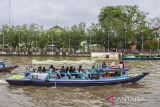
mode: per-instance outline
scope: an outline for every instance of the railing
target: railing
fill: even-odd
[[[83,57],[88,56],[90,56],[90,52],[72,52],[74,51],[69,52],[65,50],[63,51],[59,51],[55,50],[55,51],[47,49],[34,49],[30,48],[32,49],[20,48],[21,49],[13,48],[6,48],[2,49],[1,47],[0,51],[0,55],[12,55],[10,56],[15,55],[19,55],[24,56],[22,55],[26,56],[27,55],[38,56],[42,55],[43,56],[85,56]]]
[[[44,55],[51,56],[82,56],[86,57],[84,56],[90,57],[92,51],[93,52],[106,52],[108,51],[101,49],[103,50],[93,50],[90,52],[77,52],[65,50],[58,51],[56,50],[45,49],[47,48],[43,49],[41,49],[37,48],[39,49],[31,48],[30,49],[24,48],[0,48],[0,55],[23,55],[21,56],[25,55],[23,56],[30,55],[37,56],[41,55],[46,56]],[[146,49],[146,50],[144,49],[143,51],[140,49],[133,50],[129,49],[110,49],[110,52],[116,52],[130,54],[142,53],[155,54],[160,54],[160,50]]]

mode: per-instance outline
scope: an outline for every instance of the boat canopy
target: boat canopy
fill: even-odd
[[[51,60],[42,61],[32,60],[32,64],[37,65],[53,65],[51,64],[56,65],[90,65],[95,64],[95,61],[93,60],[83,60],[75,61],[63,60],[59,61]]]

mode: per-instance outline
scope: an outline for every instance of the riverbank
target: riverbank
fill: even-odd
[[[91,53],[89,52],[74,53],[62,52],[0,52],[0,56],[57,56],[72,57],[91,57]]]

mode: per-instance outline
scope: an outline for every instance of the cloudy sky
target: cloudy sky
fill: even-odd
[[[98,18],[97,17],[102,7],[110,5],[138,5],[142,11],[149,12],[148,19],[151,18],[156,17],[160,17],[160,8],[159,3],[160,5],[160,0],[10,0],[11,1],[11,24],[15,25],[28,24],[35,23],[41,25],[42,25],[46,28],[48,28],[55,25],[64,26],[70,26],[74,24],[77,24],[83,21],[89,25],[93,22],[97,22]],[[9,5],[8,0],[0,0],[0,25],[7,24],[9,23]]]

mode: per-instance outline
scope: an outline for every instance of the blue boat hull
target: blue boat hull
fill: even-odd
[[[11,67],[6,67],[0,68],[0,72],[10,72],[14,69],[18,67],[19,66],[9,66]]]
[[[120,84],[131,83],[135,83],[143,78],[150,73],[144,73],[131,77],[122,78],[112,79],[96,80],[50,80],[46,81],[38,80],[16,80],[6,79],[7,82],[11,85],[29,85],[44,86],[100,86],[113,85]]]
[[[6,79],[7,82],[11,85],[31,85],[32,83],[33,82],[29,79],[15,80],[10,79]]]

